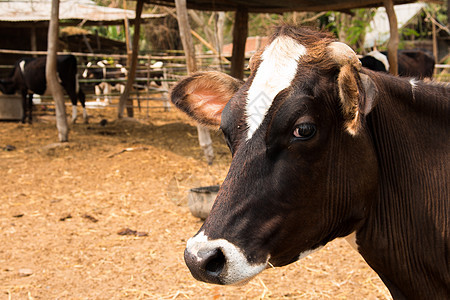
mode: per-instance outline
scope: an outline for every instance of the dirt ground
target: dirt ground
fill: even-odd
[[[76,124],[71,127],[69,144],[58,144],[54,117],[53,113],[39,114],[34,125],[22,125],[15,122],[0,122],[0,299],[392,299],[378,277],[344,240],[334,241],[322,250],[286,267],[267,270],[244,286],[223,287],[200,283],[193,279],[183,261],[183,253],[186,242],[201,226],[201,221],[192,216],[186,205],[188,188],[218,184],[224,179],[231,159],[227,147],[219,133],[213,133],[216,158],[212,167],[207,164],[198,145],[195,125],[178,111],[165,112],[159,109],[151,110],[149,115],[138,114],[136,120],[115,121],[115,109],[90,109],[90,124]],[[125,229],[137,231],[135,235],[119,235]],[[103,126],[99,123],[103,118],[109,121]]]

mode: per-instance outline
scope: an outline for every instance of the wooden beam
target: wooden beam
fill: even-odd
[[[52,0],[51,17],[48,33],[48,50],[46,66],[46,78],[48,86],[54,99],[56,112],[56,124],[58,132],[59,142],[68,142],[68,133],[69,131],[66,117],[64,97],[63,89],[58,80],[57,73],[57,50],[58,44],[59,22],[59,0]]]
[[[447,28],[449,28],[450,30],[450,0],[447,0]]]
[[[136,14],[134,22],[134,32],[132,46],[131,65],[128,73],[128,77],[125,88],[124,93],[120,97],[118,109],[118,118],[122,118],[125,106],[126,106],[127,102],[132,104],[132,100],[129,101],[129,95],[132,89],[136,74],[139,45],[140,28],[142,9],[143,11],[144,0],[138,0],[136,4]],[[133,117],[133,112],[132,105],[127,108],[127,114],[129,117]]]
[[[244,7],[239,7],[235,14],[235,21],[233,29],[233,45],[231,63],[231,76],[239,79],[243,79],[244,74],[245,54],[245,49],[246,41],[248,33],[248,10]]]
[[[179,27],[180,36],[185,54],[186,58],[187,68],[188,74],[192,73],[197,71],[197,66],[195,58],[195,51],[193,42],[191,34],[191,29],[189,23],[187,9],[186,4],[186,0],[175,0],[177,19]]]
[[[390,73],[394,75],[398,75],[398,59],[397,55],[399,40],[398,26],[397,19],[394,8],[393,0],[383,0],[386,11],[388,17],[390,28],[390,38],[387,46],[388,50],[388,59],[390,67]]]

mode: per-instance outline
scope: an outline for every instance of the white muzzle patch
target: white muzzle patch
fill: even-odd
[[[220,249],[227,260],[220,277],[221,282],[225,284],[235,284],[247,281],[249,280],[261,272],[266,268],[269,257],[267,259],[265,263],[259,264],[253,264],[249,263],[241,249],[224,239],[209,240],[209,238],[202,231],[195,236],[189,239],[187,243],[186,250],[199,261],[201,260],[198,254],[200,250],[204,252],[209,250]]]

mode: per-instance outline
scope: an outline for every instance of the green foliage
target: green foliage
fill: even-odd
[[[284,23],[312,26],[332,32],[338,39],[350,45],[352,48],[361,53],[365,49],[362,49],[366,32],[370,30],[369,25],[375,14],[376,9],[352,9],[350,13],[336,12],[332,11],[320,14],[309,12],[291,12],[282,14],[256,13],[249,14],[249,29],[248,36],[266,36],[271,31],[274,26]],[[428,17],[424,12],[420,18],[421,20],[410,26],[406,26],[401,29],[400,34],[401,38],[406,40],[428,38],[430,37],[431,28],[429,23],[423,21]],[[215,27],[214,17],[212,12],[198,12],[204,22],[202,25],[197,22],[191,22],[192,29],[198,33],[206,40],[211,43],[211,30],[214,31]],[[99,26],[89,28],[93,32],[97,31],[101,35],[116,40],[125,41],[125,34],[123,26],[113,26],[103,27]],[[427,5],[426,10],[429,15],[434,15],[438,21],[445,26],[447,23],[447,0],[444,5],[431,4]],[[141,36],[141,49],[152,49],[151,40],[167,38],[166,34],[161,35],[162,30],[157,31],[152,35],[148,33],[151,29],[144,25]],[[223,39],[225,44],[232,42],[232,32],[234,20],[234,12],[226,12],[225,16],[224,33]],[[123,0],[94,0],[97,4],[105,6],[123,8]],[[168,9],[152,5],[146,5],[144,9],[153,13],[166,13]],[[126,5],[127,9],[134,9],[137,1],[126,1]],[[130,26],[130,37],[134,27]],[[194,43],[199,43],[195,38]],[[164,23],[158,26],[164,26]],[[153,26],[151,23],[148,27]]]
[[[402,36],[411,36],[420,37],[420,33],[418,32],[414,29],[406,27],[404,27],[400,29],[399,34]]]
[[[362,47],[363,47],[365,35],[374,16],[376,11],[375,9],[354,9],[350,12],[351,14],[339,12],[328,12],[322,22],[325,25],[324,28],[334,33],[338,38],[340,40],[348,44],[358,52],[363,51]]]

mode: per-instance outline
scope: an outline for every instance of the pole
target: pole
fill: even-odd
[[[138,54],[139,44],[140,28],[142,9],[143,11],[144,0],[138,0],[136,4],[136,10],[134,24],[134,32],[132,46],[131,64],[124,92],[121,94],[119,102],[118,111],[118,118],[122,118],[123,114],[126,104],[131,102],[131,105],[133,100],[129,101],[129,95],[132,89],[136,74]],[[133,110],[132,106],[128,105],[127,112],[128,117],[133,117]]]
[[[246,41],[248,33],[248,13],[247,9],[243,7],[239,7],[235,14],[235,20],[233,30],[233,43],[231,63],[231,76],[242,80],[244,76],[245,56],[245,49]]]
[[[393,3],[393,0],[383,0],[384,4],[388,18],[390,27],[390,38],[387,46],[388,50],[388,59],[390,67],[390,73],[394,75],[398,75],[398,59],[397,55],[399,40],[398,25]]]
[[[46,78],[48,86],[52,94],[55,103],[56,115],[56,124],[58,132],[59,142],[68,142],[68,127],[65,110],[64,96],[63,87],[59,84],[57,76],[57,51],[58,43],[59,21],[59,0],[52,0],[51,16],[48,33],[48,49],[46,67]]]

